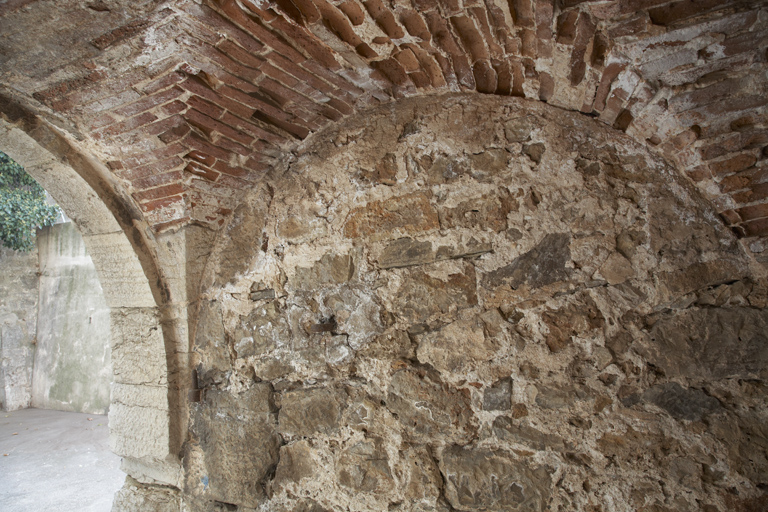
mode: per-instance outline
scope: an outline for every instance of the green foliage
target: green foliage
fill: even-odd
[[[4,153],[0,151],[0,244],[11,249],[26,251],[31,250],[35,244],[35,230],[40,227],[53,224],[60,212],[58,207],[45,204],[45,191],[34,179],[25,172],[23,168]]]

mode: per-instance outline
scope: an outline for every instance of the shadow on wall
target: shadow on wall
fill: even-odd
[[[0,356],[2,360],[0,375],[2,407],[8,411],[31,407],[97,414],[107,414],[110,399],[109,386],[111,379],[109,310],[91,258],[87,254],[83,240],[73,223],[63,223],[38,230],[37,252],[23,253],[2,249],[0,260],[5,270],[0,277]]]

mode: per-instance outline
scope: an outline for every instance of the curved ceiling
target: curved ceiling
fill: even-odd
[[[0,0],[0,81],[0,96],[20,95],[43,116],[65,118],[84,149],[103,160],[140,207],[147,221],[158,231],[193,222],[215,227],[222,224],[248,188],[313,133],[354,113],[403,97],[459,91],[522,96],[590,115],[655,148],[696,183],[738,235],[752,238],[753,250],[768,252],[768,131],[768,2],[729,0],[269,0],[151,1],[99,0],[88,2]]]

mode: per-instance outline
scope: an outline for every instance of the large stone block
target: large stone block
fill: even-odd
[[[191,430],[193,437],[193,449],[199,450],[200,466],[188,471],[187,478],[195,480],[195,491],[207,499],[249,507],[256,507],[265,499],[264,482],[278,462],[279,437],[276,431],[276,423],[271,404],[271,387],[264,383],[254,383],[251,388],[241,393],[213,390],[206,391],[204,400],[193,411]],[[192,487],[188,479],[188,487]]]
[[[282,435],[292,437],[309,437],[319,434],[329,435],[338,432],[341,417],[342,401],[332,389],[324,388],[315,388],[311,389],[301,389],[284,393],[281,398],[281,406],[278,417],[279,423],[278,430]]]
[[[635,342],[635,349],[652,363],[663,370],[669,378],[679,377],[701,380],[732,378],[748,379],[768,377],[768,311],[751,308],[692,308],[676,314],[664,315],[654,324],[647,338]]]
[[[167,384],[167,367],[166,352],[162,328],[159,321],[159,314],[156,308],[112,308],[110,316],[111,359],[114,379],[116,383],[140,385],[145,384],[155,386]]]
[[[380,201],[374,201],[364,207],[354,210],[350,215],[344,229],[345,236],[349,238],[367,237],[373,240],[381,240],[392,236],[413,234],[439,228],[439,222],[437,214],[426,195],[421,192]]]
[[[476,432],[476,421],[472,413],[470,396],[467,390],[457,389],[445,384],[433,373],[411,369],[406,369],[396,372],[389,386],[386,403],[388,409],[396,414],[403,427],[406,439],[416,443],[465,443],[470,441]]]
[[[116,493],[113,504],[112,512],[178,512],[181,508],[181,497],[178,489],[163,486],[145,485],[127,476],[124,486]]]
[[[570,273],[566,266],[571,257],[569,247],[570,235],[565,233],[547,234],[535,247],[517,258],[511,263],[485,274],[482,279],[483,287],[492,288],[505,285],[514,290],[523,285],[527,285],[531,288],[539,288],[543,286],[567,279]]]
[[[552,484],[550,475],[545,469],[520,460],[510,452],[480,448],[465,448],[453,446],[444,450],[440,462],[440,467],[445,479],[445,493],[449,502],[456,510],[465,511],[510,512],[517,511],[542,512],[547,509]]]
[[[107,304],[111,307],[152,307],[156,304],[146,276],[137,256],[123,231],[116,233],[83,235],[86,246],[97,270]]]
[[[118,455],[138,459],[145,458],[163,459],[169,454],[170,422],[168,407],[167,388],[163,386],[131,385],[114,383],[112,387],[112,401],[109,413],[110,439],[110,449]]]

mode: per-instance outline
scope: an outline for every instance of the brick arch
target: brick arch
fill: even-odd
[[[176,348],[179,343],[178,322],[171,312],[176,296],[161,268],[160,255],[150,246],[157,242],[146,235],[145,226],[118,191],[113,189],[100,164],[57,126],[57,120],[34,112],[7,95],[0,97],[3,115],[0,119],[0,147],[17,162],[48,191],[77,226],[98,274],[110,312],[112,364],[113,372],[109,418],[111,450],[123,458],[123,469],[130,475],[149,475],[168,484],[177,484],[179,437],[178,361]]]
[[[527,97],[596,117],[658,151],[698,185],[740,237],[766,237],[766,107],[765,2],[702,2],[653,0],[615,1],[567,0],[524,0],[460,2],[451,0],[415,0],[411,2],[296,0],[262,2],[227,0],[192,1],[178,0],[157,8],[123,15],[89,31],[88,57],[66,67],[68,78],[27,89],[35,99],[68,116],[103,151],[115,176],[132,195],[148,223],[158,232],[195,222],[218,228],[242,199],[241,189],[249,187],[304,139],[347,116],[402,97],[461,91]],[[116,67],[116,55],[128,63]]]

